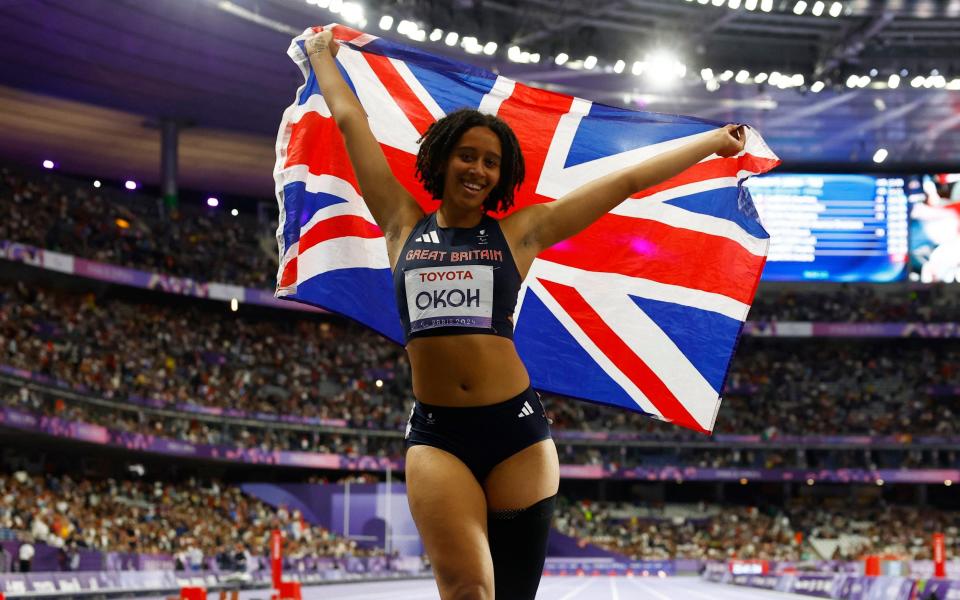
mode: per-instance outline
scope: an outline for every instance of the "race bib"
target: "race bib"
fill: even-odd
[[[463,266],[444,266],[413,269],[405,272],[405,287],[411,332],[441,327],[492,328],[493,294],[493,267],[489,265],[467,265]]]

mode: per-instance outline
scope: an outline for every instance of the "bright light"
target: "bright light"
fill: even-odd
[[[798,15],[802,15],[806,9],[807,5],[805,0],[800,0],[794,5],[793,12]]]
[[[231,311],[235,312],[238,311],[239,306],[239,302],[237,298],[232,298],[230,302],[230,307]]]
[[[362,21],[364,21],[363,7],[357,3],[351,2],[344,2],[342,8],[341,12],[345,21],[352,24],[358,24]]]
[[[885,485],[884,484],[884,480],[882,479],[877,479],[876,481],[876,485],[881,486]]]
[[[541,58],[539,53],[531,53],[529,57],[530,62],[537,63],[539,63]]]
[[[407,35],[417,29],[416,23],[408,20],[401,20],[396,29],[397,33],[403,35]]]
[[[773,0],[761,0],[760,7],[763,12],[771,12],[773,8]]]
[[[708,91],[712,92],[717,91],[720,87],[720,83],[715,80],[710,80],[706,82],[706,87]]]
[[[443,37],[443,33],[442,29],[434,28],[429,37],[430,41],[435,42],[439,41]]]
[[[915,88],[917,88],[923,85],[925,81],[924,77],[918,75],[911,80],[911,86]]]
[[[508,59],[514,62],[520,62],[521,60],[522,52],[518,46],[511,46],[508,48],[507,55]]]
[[[216,207],[219,205],[219,201],[217,198],[213,197],[209,197],[206,202],[208,206],[212,207]]]
[[[130,226],[129,222],[124,219],[120,218],[118,218],[114,221],[118,228],[123,229],[128,229]]]
[[[811,486],[814,485],[815,481],[813,478],[808,478],[806,481],[807,485]]]
[[[615,64],[613,68],[614,72],[618,74],[622,73],[624,71],[625,67],[625,61],[621,60],[618,60]]]
[[[492,55],[495,53],[498,46],[496,42],[488,42],[483,46],[483,50],[484,54],[488,55]]]
[[[748,479],[744,478],[741,478],[740,480],[740,484],[742,485],[746,485],[748,483]]]
[[[136,182],[131,180],[127,180],[124,185],[126,189],[130,190],[134,190],[138,187]]]
[[[585,69],[590,70],[596,66],[597,62],[597,58],[593,55],[589,55],[584,61],[583,65]]]
[[[841,14],[843,9],[843,5],[839,2],[835,2],[830,6],[829,13],[830,17],[837,17]]]
[[[742,0],[728,0],[728,7],[731,9],[738,9],[740,5],[741,1]]]
[[[879,148],[873,156],[873,161],[878,164],[882,163],[886,159],[888,155],[888,151],[884,148]]]
[[[379,21],[379,26],[381,30],[389,30],[392,28],[394,21],[393,17],[389,15],[383,15]]]
[[[816,81],[811,85],[810,90],[810,91],[814,93],[818,93],[824,89],[825,85],[822,81]]]
[[[712,69],[708,68],[703,68],[700,73],[703,81],[708,81],[712,79],[714,75]]]
[[[769,85],[775,86],[779,86],[781,77],[782,77],[780,73],[775,71],[770,74],[769,79],[768,78]]]
[[[755,83],[760,84],[767,80],[768,76],[765,72],[760,72],[762,73],[757,74],[754,79]]]
[[[375,382],[376,387],[378,388],[382,388],[384,384],[383,380],[381,379],[377,379]]]
[[[566,53],[559,53],[555,58],[555,65],[561,66],[568,61],[569,57]]]
[[[870,77],[866,75],[859,77],[859,87],[865,87],[869,85],[871,81]]]
[[[949,82],[946,86],[946,89],[951,90],[960,90],[960,78],[955,78]]]
[[[817,0],[814,5],[811,11],[813,15],[817,16],[821,16],[825,9],[825,4],[821,0]]]
[[[937,75],[931,78],[933,81],[933,86],[937,88],[944,88],[947,84],[945,77],[941,75]]]
[[[643,73],[645,69],[645,64],[641,61],[635,61],[632,66],[631,71],[632,75],[639,75]]]
[[[944,485],[948,487],[951,486],[952,486],[952,480],[948,480],[950,479],[944,481]]]
[[[794,74],[791,79],[791,85],[798,87],[804,85],[805,79],[802,74]]]
[[[724,4],[726,0],[712,0],[712,3],[713,5],[718,7],[723,5]]]
[[[93,187],[98,188],[100,188],[102,184],[101,184],[100,180],[94,180],[93,185]]]
[[[316,0],[315,4],[321,8],[327,9],[330,5],[330,0]]]
[[[231,215],[235,217],[239,215],[239,213],[238,209],[234,208],[235,209],[231,209]]]
[[[45,160],[42,162],[42,166],[47,169],[53,169],[55,165],[54,165],[53,161],[49,160]]]
[[[735,80],[739,83],[744,83],[748,80],[750,75],[748,71],[744,70],[740,70],[736,75]]]
[[[409,38],[415,41],[422,42],[426,40],[427,36],[425,30],[417,29],[410,33]]]
[[[888,79],[888,87],[892,89],[896,89],[900,83],[900,76],[896,74],[891,74]]]
[[[757,0],[746,0],[744,4],[744,8],[747,10],[752,11],[756,9],[758,4]]]
[[[848,88],[854,88],[858,86],[859,81],[859,77],[856,75],[850,75],[845,83]]]
[[[343,4],[342,0],[330,0],[328,9],[335,14],[339,13],[342,8],[344,4]]]
[[[455,46],[459,38],[458,33],[454,32],[448,32],[444,40],[447,46]]]
[[[649,55],[645,58],[646,72],[647,77],[654,82],[667,83],[684,76],[686,72],[686,66],[682,63],[673,55],[665,51],[660,51]]]

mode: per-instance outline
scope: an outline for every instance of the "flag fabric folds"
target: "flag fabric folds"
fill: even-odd
[[[633,196],[581,233],[543,252],[532,266],[521,290],[515,315],[515,343],[537,389],[644,413],[700,432],[712,432],[726,374],[763,269],[769,241],[742,180],[780,163],[756,132],[748,129],[745,152],[733,158],[708,157],[675,178]],[[534,88],[486,71],[336,24],[333,33],[341,45],[336,61],[350,88],[356,93],[395,175],[428,213],[438,206],[413,177],[419,136],[437,119],[463,106],[498,115],[509,123],[519,138],[526,164],[527,180],[516,195],[516,208],[554,200],[592,179],[685,144],[723,124],[697,118],[633,111]],[[310,29],[293,40],[287,54],[301,67],[305,80],[282,119],[278,135],[274,176],[280,209],[278,297],[314,305],[349,317],[402,344],[403,339],[384,240],[362,198],[339,133],[302,48]]]

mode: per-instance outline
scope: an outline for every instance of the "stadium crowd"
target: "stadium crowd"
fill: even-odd
[[[226,570],[255,570],[268,555],[270,531],[277,528],[285,533],[284,552],[287,559],[296,559],[308,556],[367,556],[379,554],[382,550],[361,548],[354,540],[344,539],[323,528],[306,523],[299,511],[272,507],[242,492],[239,487],[212,480],[205,481],[193,479],[179,483],[123,479],[94,480],[66,475],[34,474],[19,470],[0,472],[0,537],[35,544],[40,543],[69,552],[85,549],[114,552],[173,556],[179,569],[197,570],[215,567]]]
[[[204,281],[214,281],[272,289],[276,282],[277,260],[274,240],[276,222],[261,223],[243,213],[235,217],[222,210],[184,204],[175,212],[164,208],[157,201],[142,194],[91,188],[90,183],[50,173],[7,165],[0,168],[0,240],[22,243],[113,264]],[[829,291],[761,291],[752,307],[749,319],[759,321],[798,321],[869,322],[883,321],[960,322],[960,293],[946,285],[877,290],[873,287],[838,285]]]
[[[182,405],[244,411],[254,418],[259,414],[338,420],[350,428],[402,432],[411,401],[407,358],[401,349],[358,327],[338,320],[305,314],[263,310],[245,317],[208,304],[162,305],[0,281],[0,365],[22,369],[80,387],[88,395],[119,402],[146,398],[156,407],[182,411]],[[960,350],[948,342],[899,340],[872,343],[848,341],[786,342],[746,338],[732,363],[715,432],[760,435],[771,438],[784,434],[957,434]],[[597,432],[630,431],[648,438],[698,439],[698,435],[635,413],[547,395],[544,401],[555,428]],[[262,438],[280,433],[204,425],[186,412],[180,424],[162,425],[159,420],[132,413],[114,417],[116,425],[210,443],[265,443]],[[280,446],[301,449],[317,446],[314,441],[279,442]]]
[[[949,556],[955,556],[960,549],[960,512],[876,503],[866,506],[852,506],[848,498],[825,504],[799,498],[785,506],[765,506],[716,505],[639,507],[632,503],[599,502],[586,500],[574,501],[563,498],[554,525],[561,533],[635,559],[651,560],[681,558],[720,560],[732,558],[795,561],[814,559],[835,559],[852,560],[875,554],[889,555],[904,559],[930,559],[930,531],[946,532]],[[809,540],[835,540],[834,555],[820,556]]]

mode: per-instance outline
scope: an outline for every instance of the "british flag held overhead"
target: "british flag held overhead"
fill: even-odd
[[[769,241],[742,180],[780,164],[757,133],[748,129],[745,151],[734,158],[709,157],[676,177],[629,199],[581,233],[543,252],[532,266],[519,295],[514,341],[537,389],[637,411],[699,431],[713,430],[724,380],[764,265]],[[516,196],[516,208],[556,199],[588,181],[683,144],[723,124],[695,118],[633,111],[533,88],[489,72],[338,25],[333,30],[341,46],[337,59],[341,71],[366,110],[370,125],[395,174],[428,213],[438,206],[413,177],[418,138],[433,121],[463,106],[499,115],[511,125],[521,142],[528,178]],[[292,42],[287,54],[301,67],[306,81],[283,116],[277,141],[276,190],[280,207],[278,297],[312,304],[355,319],[395,341],[403,339],[383,237],[363,201],[339,133],[302,48],[310,28]]]

